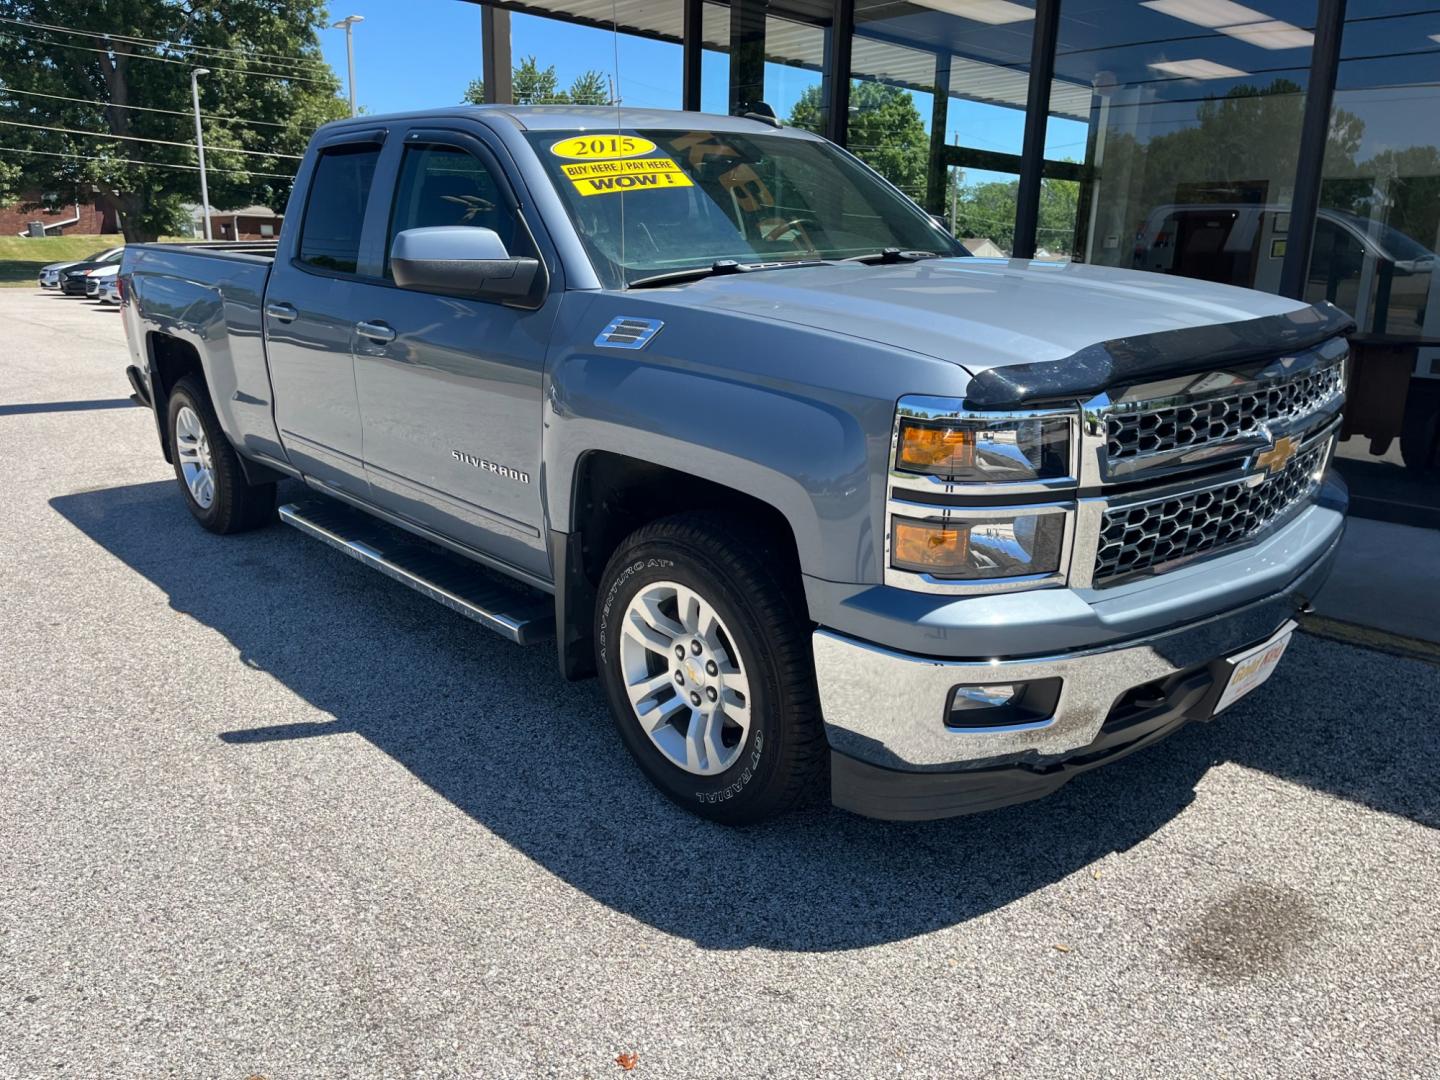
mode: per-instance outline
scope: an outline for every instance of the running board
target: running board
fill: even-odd
[[[278,511],[281,520],[308,535],[322,541],[378,571],[521,645],[553,635],[554,621],[553,598],[383,522],[359,510],[334,501],[315,499],[282,505]]]

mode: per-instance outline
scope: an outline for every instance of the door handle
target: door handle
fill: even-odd
[[[360,335],[377,343],[385,344],[394,340],[396,336],[396,331],[388,325],[382,322],[373,322],[363,321],[356,324],[355,329]]]
[[[265,306],[266,315],[279,322],[286,323],[293,322],[298,316],[298,310],[291,304],[280,302],[267,302]]]

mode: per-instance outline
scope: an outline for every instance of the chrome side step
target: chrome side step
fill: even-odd
[[[553,635],[553,598],[427,542],[336,501],[316,499],[282,505],[278,511],[281,521],[324,542],[376,570],[521,645]]]

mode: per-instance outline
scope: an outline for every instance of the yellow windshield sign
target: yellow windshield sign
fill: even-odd
[[[608,160],[640,157],[653,152],[657,146],[649,140],[635,136],[599,133],[568,138],[557,142],[550,147],[550,152],[558,157],[582,160]]]
[[[693,186],[692,181],[672,159],[665,157],[587,162],[564,165],[560,167],[582,196],[631,191],[642,191]]]

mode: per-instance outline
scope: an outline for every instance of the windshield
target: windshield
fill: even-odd
[[[614,132],[532,132],[527,135],[550,175],[603,281],[613,288],[664,273],[709,266],[720,259],[746,263],[840,259],[873,254],[889,247],[958,257],[969,254],[918,207],[869,170],[826,142],[789,136],[706,131],[647,130]]]

